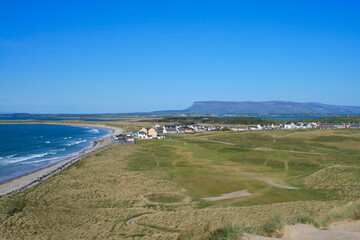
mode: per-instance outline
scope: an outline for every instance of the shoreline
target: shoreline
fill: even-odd
[[[81,124],[59,123],[0,123],[1,124],[36,124],[59,125],[64,125],[81,126],[103,128],[109,129],[113,131],[113,132],[109,134],[98,140],[93,141],[92,146],[84,149],[80,151],[78,155],[67,158],[59,162],[45,168],[37,170],[33,172],[17,178],[4,182],[0,186],[0,198],[15,194],[32,187],[37,185],[49,178],[59,173],[63,170],[67,168],[81,159],[100,150],[107,148],[113,144],[112,140],[112,136],[117,135],[123,133],[123,129],[115,127],[103,125],[89,124]]]

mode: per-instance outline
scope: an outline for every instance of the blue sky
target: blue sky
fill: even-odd
[[[249,101],[283,100],[360,106],[360,1],[354,1],[209,1],[60,1],[0,1],[0,112],[61,113],[93,113],[145,111],[188,108],[194,101],[206,100]]]

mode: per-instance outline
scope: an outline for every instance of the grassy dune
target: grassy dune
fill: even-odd
[[[200,134],[170,136],[165,140],[144,140],[135,145],[116,145],[87,157],[38,186],[11,197],[0,199],[0,239],[9,239],[146,239],[203,239],[225,236],[238,236],[244,231],[265,235],[276,236],[283,225],[288,223],[305,222],[321,227],[334,220],[358,217],[360,207],[358,186],[360,182],[358,169],[360,165],[360,130],[311,130],[307,131],[230,132],[211,132]],[[211,202],[206,202],[200,198],[238,191],[248,189],[252,196]],[[297,190],[280,188],[279,185],[299,187]],[[131,123],[110,123],[118,126]]]

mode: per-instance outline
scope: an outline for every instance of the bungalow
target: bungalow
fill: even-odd
[[[284,128],[287,129],[295,129],[296,128],[296,124],[295,126],[294,122],[287,122],[286,124],[285,122]]]
[[[193,128],[189,127],[188,126],[185,130],[185,133],[194,133],[195,131]]]
[[[216,129],[216,127],[212,126],[210,126],[206,129],[209,131],[215,131]]]
[[[140,138],[144,139],[148,138],[147,133],[143,131],[139,131],[138,134],[138,138]]]
[[[261,124],[258,124],[257,127],[257,129],[262,130],[265,128],[265,125]]]
[[[255,130],[259,130],[257,126],[248,126],[248,129],[254,131]]]
[[[176,134],[177,132],[176,128],[174,127],[168,127],[164,126],[163,129],[163,133],[166,134]]]
[[[315,127],[310,123],[305,123],[303,126],[304,129],[310,129]]]

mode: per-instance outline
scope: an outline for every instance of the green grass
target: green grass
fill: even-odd
[[[175,195],[160,193],[156,194],[154,194],[150,196],[146,197],[151,201],[153,202],[166,203],[173,203],[180,202],[182,199],[182,197],[178,195]]]
[[[16,195],[0,199],[0,239],[21,239],[32,238],[51,239],[134,238],[143,236],[154,239],[206,239],[233,239],[246,232],[277,237],[285,224],[305,223],[324,228],[333,221],[348,219],[360,219],[359,191],[339,191],[339,187],[359,184],[360,150],[360,130],[301,130],[297,131],[232,132],[209,132],[191,135],[174,135],[165,140],[140,140],[134,145],[116,145],[84,158],[77,163],[37,186]],[[212,202],[201,200],[201,198],[248,189],[252,196]],[[300,188],[291,190],[277,187],[276,184],[294,186]],[[258,151],[258,147],[269,149],[291,151]],[[135,217],[134,224],[125,224]],[[199,225],[209,222],[205,227]],[[306,153],[294,153],[293,150]]]
[[[351,144],[355,141],[359,145],[360,131],[341,132],[344,136],[339,136],[337,131],[329,131],[317,130],[309,131],[245,132],[215,132],[199,134],[190,136],[186,135],[172,135],[171,140],[151,141],[137,141],[142,150],[131,159],[130,170],[145,171],[161,176],[178,183],[186,189],[195,198],[209,197],[240,190],[247,189],[254,195],[249,197],[223,201],[219,204],[228,204],[236,206],[243,206],[302,200],[328,200],[341,199],[341,196],[332,195],[333,191],[324,189],[316,189],[305,186],[302,180],[314,173],[333,165],[339,164],[343,166],[358,165],[359,161],[360,150],[350,150],[344,147],[347,143]],[[268,183],[269,181],[277,184],[298,186],[299,190],[291,190],[279,188]],[[257,147],[281,150],[300,151],[305,153],[297,153],[281,151],[257,151]],[[338,137],[343,145],[337,147],[328,145],[329,141]],[[205,139],[231,143],[235,145],[229,145],[207,141]],[[323,153],[323,155],[315,154],[305,154],[308,153]]]

